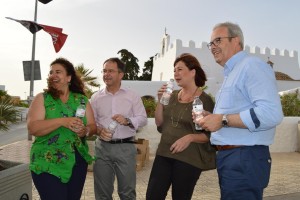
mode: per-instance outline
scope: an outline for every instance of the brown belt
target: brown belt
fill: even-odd
[[[243,147],[243,145],[216,145],[215,147],[217,148],[215,149],[219,151],[232,149],[236,148]]]

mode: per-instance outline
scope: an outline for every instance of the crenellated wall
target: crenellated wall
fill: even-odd
[[[223,80],[223,68],[216,63],[211,53],[207,47],[207,43],[203,42],[197,47],[196,43],[192,40],[188,42],[188,45],[184,46],[181,40],[177,39],[172,43],[170,43],[170,35],[164,34],[162,41],[162,47],[160,52],[154,58],[154,63],[152,75],[152,81],[166,81],[173,77],[173,63],[177,56],[183,53],[190,53],[194,55],[200,62],[203,68],[207,75],[208,79],[206,84],[208,87],[208,92],[214,95],[220,87]],[[292,51],[275,49],[254,47],[250,47],[246,45],[245,49],[248,53],[259,57],[267,62],[270,61],[273,63],[273,67],[276,72],[281,72],[288,75],[293,79],[299,81],[282,81],[278,82],[278,87],[279,91],[295,88],[300,86],[300,70],[297,51]]]

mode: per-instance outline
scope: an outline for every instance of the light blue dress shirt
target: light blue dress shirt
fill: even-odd
[[[279,95],[274,71],[266,62],[256,57],[248,55],[246,52],[242,51],[233,56],[225,63],[224,70],[224,80],[222,85],[216,96],[216,104],[214,110],[215,114],[239,114],[242,121],[247,128],[224,127],[211,134],[211,143],[217,145],[268,145],[273,144],[275,132],[275,127],[282,121],[283,117],[282,108]]]

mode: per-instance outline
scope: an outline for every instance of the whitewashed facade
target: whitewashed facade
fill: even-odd
[[[223,67],[222,67],[216,63],[210,51],[208,50],[206,41],[201,44],[198,48],[194,41],[189,41],[188,46],[184,46],[181,40],[177,39],[172,43],[170,43],[170,35],[166,34],[162,37],[162,41],[160,53],[157,54],[154,59],[154,64],[152,76],[152,81],[165,81],[173,77],[173,63],[176,57],[183,53],[190,53],[194,55],[200,62],[203,68],[206,73],[208,79],[207,84],[208,88],[208,92],[215,95],[220,87],[223,80]],[[270,50],[270,48],[261,49],[257,47],[251,48],[246,45],[244,50],[251,54],[259,57],[267,62],[270,60],[274,63],[273,68],[276,72],[281,72],[289,76],[293,79],[299,81],[278,81],[278,90],[281,91],[287,90],[299,87],[300,83],[300,69],[298,59],[298,54],[295,50],[290,52],[286,50],[281,51],[277,49]]]
[[[146,81],[141,82],[139,81],[123,81],[123,85],[129,88],[136,90],[141,96],[148,95],[156,97],[157,91],[162,84],[172,78],[173,78],[173,64],[176,57],[183,53],[191,53],[199,60],[207,76],[208,80],[205,84],[209,87],[206,92],[215,95],[222,83],[223,79],[223,67],[222,67],[216,63],[210,51],[208,50],[206,42],[202,42],[198,48],[194,41],[189,41],[188,46],[183,46],[181,39],[176,39],[172,44],[170,41],[170,35],[166,34],[162,37],[161,48],[154,58],[153,62],[152,82]],[[244,50],[251,54],[259,57],[267,62],[270,61],[273,63],[273,69],[277,72],[281,72],[291,77],[294,81],[278,80],[278,92],[292,89],[300,86],[300,70],[297,51],[290,51],[266,48],[261,49],[258,47],[251,48],[246,45]]]

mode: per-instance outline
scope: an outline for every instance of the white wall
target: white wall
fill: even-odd
[[[292,152],[299,151],[300,146],[299,141],[299,137],[298,126],[298,122],[300,122],[300,117],[284,117],[284,118],[281,124],[276,127],[276,132],[274,142],[270,147],[270,151],[273,152]]]
[[[156,100],[157,98],[157,92],[162,85],[166,83],[166,81],[136,81],[122,80],[122,87],[128,88],[138,93],[138,95],[142,97],[143,96],[148,95],[153,96]],[[178,87],[175,82],[174,89],[178,89]]]
[[[298,125],[300,121],[300,117],[285,117],[282,122],[278,127],[277,125],[274,143],[270,146],[270,151],[273,152],[291,152],[300,151],[300,123]],[[143,138],[149,140],[150,152],[151,155],[155,154],[158,145],[160,141],[161,134],[157,131],[155,123],[154,118],[148,118],[148,122],[147,126],[144,127],[139,130],[136,137],[139,138]]]
[[[166,81],[173,77],[173,63],[177,56],[183,53],[190,53],[194,55],[199,61],[201,65],[206,73],[208,80],[206,84],[208,88],[207,92],[215,96],[221,85],[223,80],[223,67],[219,66],[215,61],[213,57],[207,47],[207,42],[202,42],[198,48],[194,41],[189,41],[188,45],[183,45],[182,40],[176,39],[172,44],[170,41],[170,34],[165,37],[165,47],[162,55],[162,52],[158,54],[154,57],[153,64],[152,81]],[[275,71],[281,72],[286,74],[295,80],[299,81],[281,81],[278,84],[278,91],[282,91],[294,88],[299,87],[300,81],[300,69],[298,59],[298,51],[291,51],[283,50],[281,51],[277,49],[263,48],[255,47],[251,48],[246,45],[244,50],[251,54],[259,57],[267,62],[269,60],[274,63],[273,67]]]

